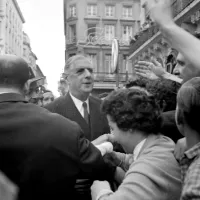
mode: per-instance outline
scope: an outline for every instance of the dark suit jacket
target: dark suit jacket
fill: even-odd
[[[178,140],[182,138],[183,137],[181,133],[179,131],[176,125],[175,118],[175,110],[171,111],[165,112],[162,113],[162,117],[163,123],[162,121],[161,133],[166,136],[170,138],[176,143],[177,141]]]
[[[111,132],[110,131],[106,117],[100,112],[100,108],[101,100],[96,98],[92,96],[89,97],[90,120],[90,126],[88,125],[76,107],[69,93],[65,95],[65,96],[57,98],[55,101],[44,107],[53,113],[57,113],[69,119],[78,123],[82,129],[87,139],[91,141],[95,139],[101,135],[107,133]]]
[[[19,200],[58,199],[76,199],[76,195],[74,189],[74,185],[77,178],[106,179],[113,175],[113,169],[108,167],[103,160],[100,151],[89,142],[84,136],[79,126],[75,123],[57,114],[51,113],[45,109],[37,106],[33,104],[27,103],[21,95],[8,93],[9,94],[0,94],[0,170],[4,172],[7,177],[17,185],[19,186]]]

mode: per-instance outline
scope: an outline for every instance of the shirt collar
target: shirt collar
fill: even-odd
[[[136,160],[144,144],[146,140],[146,138],[144,139],[138,144],[136,146],[134,149],[133,154],[134,162]]]
[[[4,93],[0,94],[0,103],[5,102],[27,102],[24,97],[20,94],[16,93]]]
[[[83,103],[84,102],[80,100],[75,97],[69,92],[70,95],[75,105],[79,111],[80,112],[81,112]],[[89,102],[88,98],[85,102],[87,103],[88,112],[89,114]]]
[[[200,142],[198,143],[184,153],[184,157],[187,157],[189,160],[194,158],[199,155],[200,155]]]

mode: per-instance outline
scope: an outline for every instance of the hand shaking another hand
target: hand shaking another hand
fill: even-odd
[[[115,142],[114,135],[112,134],[105,134],[103,135],[102,135],[96,139],[92,141],[92,144],[95,145],[99,145],[105,142],[109,142],[114,143]]]
[[[100,151],[103,157],[105,154],[111,153],[113,151],[113,147],[112,143],[108,142],[104,142],[104,143],[97,145],[95,145]]]

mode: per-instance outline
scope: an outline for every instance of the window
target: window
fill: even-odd
[[[76,17],[76,7],[77,6],[74,5],[70,6],[70,17]]]
[[[97,5],[93,4],[89,4],[87,7],[87,15],[90,16],[97,16]]]
[[[106,54],[105,57],[105,72],[109,73],[110,75],[111,71],[111,54]]]
[[[132,18],[133,10],[132,11],[132,6],[124,6],[123,9],[123,18]]]
[[[88,38],[89,40],[94,39],[94,38],[96,35],[96,24],[88,24]]]
[[[105,25],[105,38],[106,40],[110,40],[114,39],[115,35],[115,29],[114,25]]]
[[[131,36],[132,38],[132,26],[125,25],[124,27],[123,25],[123,30],[122,37],[124,41],[129,41],[130,39]]]
[[[128,66],[127,62],[128,58],[128,55],[123,55],[123,62],[122,67],[121,71],[120,69],[121,73],[126,73],[126,70],[128,73]]]
[[[69,37],[70,41],[70,43],[72,43],[76,42],[76,25],[75,24],[73,25],[68,26],[70,27]]]
[[[106,11],[106,17],[114,17],[115,11],[115,7],[112,5],[107,5],[106,8],[105,13]]]
[[[94,73],[98,72],[97,71],[97,54],[88,54],[87,56],[90,60],[92,64],[92,65],[94,68]]]

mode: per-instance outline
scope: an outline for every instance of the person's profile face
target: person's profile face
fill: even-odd
[[[182,84],[191,79],[192,78],[197,76],[197,72],[194,69],[194,68],[191,63],[187,61],[183,55],[179,53],[177,57],[177,63],[173,71],[173,74],[177,76],[182,79],[183,79],[183,80]]]
[[[69,88],[69,89],[72,94],[76,94],[91,93],[92,89],[93,89],[94,79],[93,72],[93,68],[90,62],[86,59],[81,59],[74,62],[74,63],[69,71],[69,75],[67,79],[68,80]]]

